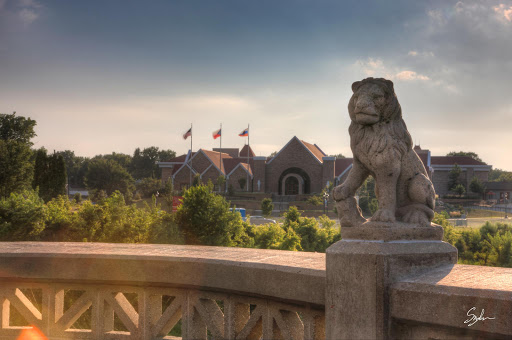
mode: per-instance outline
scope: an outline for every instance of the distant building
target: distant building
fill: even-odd
[[[512,188],[512,182],[486,182],[485,185],[486,190],[484,195],[486,200],[496,201],[496,203],[503,203],[510,202],[511,198]]]
[[[474,177],[476,177],[483,183],[488,181],[488,175],[492,168],[492,166],[480,161],[478,161],[468,156],[431,156],[430,150],[422,149],[419,145],[414,147],[414,149],[423,162],[432,181],[437,195],[441,197],[451,192],[448,187],[449,179],[449,174],[456,163],[461,169],[460,181],[465,186],[466,192],[470,192],[469,185]]]
[[[272,193],[280,195],[290,195],[320,193],[326,186],[343,182],[352,167],[352,158],[337,158],[328,156],[317,146],[294,137],[273,157],[257,157],[251,148],[246,145],[240,151],[236,148],[228,148],[209,150],[200,149],[199,151],[186,154],[158,164],[162,169],[162,179],[165,183],[171,177],[176,189],[184,189],[190,185],[190,178],[199,173],[204,183],[210,180],[215,184],[220,175],[225,176],[228,185],[232,185],[236,191],[247,191],[247,186],[241,187],[239,179],[244,178],[249,179],[249,191]],[[468,157],[431,156],[429,150],[424,150],[419,146],[415,146],[415,150],[418,154],[434,184],[436,191],[440,196],[448,193],[448,173],[456,163],[460,166],[462,171],[461,178],[467,189],[473,176],[477,176],[482,182],[486,182],[491,166]]]

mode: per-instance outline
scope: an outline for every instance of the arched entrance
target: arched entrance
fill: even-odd
[[[287,177],[284,181],[284,195],[296,195],[300,193],[300,184],[299,180],[296,175],[291,174],[287,176]]]
[[[299,168],[287,168],[281,175],[279,179],[278,186],[278,191],[279,195],[289,195],[308,194],[310,191],[310,179],[308,174],[303,170]]]

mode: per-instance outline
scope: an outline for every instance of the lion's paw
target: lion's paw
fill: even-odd
[[[372,217],[371,220],[377,222],[395,222],[396,220],[394,212],[388,209],[378,209]]]
[[[424,211],[414,209],[409,211],[404,215],[404,216],[402,220],[406,223],[422,225],[430,225],[430,221]]]
[[[339,201],[347,199],[350,195],[350,193],[347,186],[342,185],[338,185],[340,186],[335,187],[333,191],[333,197],[335,201]]]

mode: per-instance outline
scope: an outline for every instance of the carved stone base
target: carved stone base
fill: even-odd
[[[413,224],[409,224],[401,222],[396,222],[392,223],[388,222],[377,222],[369,221],[357,227],[345,228],[341,227],[341,235],[342,239],[384,241],[411,240],[426,240],[439,241],[443,239],[443,228],[439,225],[432,223],[430,227],[423,227]]]

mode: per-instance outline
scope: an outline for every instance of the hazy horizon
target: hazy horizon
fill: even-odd
[[[31,117],[37,121],[35,147],[45,147],[49,150],[72,150],[77,155],[89,157],[113,152],[132,154],[136,147],[156,146],[183,154],[190,148],[190,140],[183,140],[182,135],[194,124],[194,150],[218,148],[220,141],[212,138],[213,131],[223,126],[223,147],[242,147],[247,139],[237,136],[249,123],[251,146],[256,154],[264,156],[279,150],[294,136],[319,146],[325,153],[352,156],[349,145],[347,108],[352,82],[371,76],[393,79],[404,118],[415,142],[438,156],[453,151],[473,151],[494,168],[512,170],[512,145],[507,140],[512,122],[512,101],[510,81],[512,68],[512,1],[371,1],[362,3],[354,1],[207,1],[73,1],[0,0],[0,112]]]

